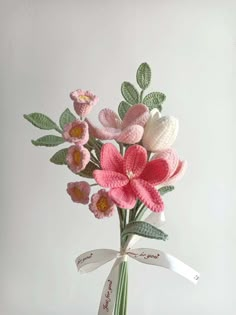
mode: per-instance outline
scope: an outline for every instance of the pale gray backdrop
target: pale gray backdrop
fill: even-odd
[[[169,234],[169,242],[141,241],[141,245],[164,249],[190,265],[201,273],[200,283],[195,287],[184,279],[168,271],[140,264],[134,261],[130,261],[129,298],[129,314],[159,315],[235,315],[235,268],[236,262],[235,243],[236,239],[234,187],[235,165],[235,131],[233,95],[235,91],[235,76],[233,72],[233,62],[235,58],[235,1],[50,1],[1,1],[0,19],[1,45],[0,53],[1,59],[1,206],[0,229],[1,236],[0,285],[0,315],[96,315],[103,284],[112,264],[105,266],[91,274],[81,276],[76,271],[74,260],[77,255],[90,249],[101,248],[118,248],[118,220],[116,216],[108,220],[96,220],[85,206],[79,206],[71,202],[65,191],[67,182],[76,180],[76,176],[64,167],[58,167],[48,162],[55,149],[37,148],[32,146],[30,141],[44,134],[22,119],[23,114],[36,111],[43,112],[57,120],[66,106],[73,107],[68,93],[76,88],[89,89],[95,92],[101,100],[89,117],[95,119],[99,110],[105,106],[115,109],[121,99],[120,85],[125,79],[134,83],[136,67],[145,60],[151,65],[153,72],[152,88],[166,93],[167,97],[163,113],[177,116],[180,121],[180,131],[175,146],[182,157],[188,160],[189,168],[184,180],[176,186],[176,190],[165,198],[167,223],[164,230]]]

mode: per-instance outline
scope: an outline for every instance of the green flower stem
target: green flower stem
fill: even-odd
[[[135,220],[135,221],[139,221],[140,220],[147,209],[145,205],[143,205],[139,210],[136,215]]]
[[[83,146],[86,148],[90,151],[93,150],[93,146],[88,143],[90,142],[88,142]]]
[[[124,220],[124,226],[125,226],[127,222],[126,223],[127,219],[127,210],[126,209],[122,209]]]
[[[129,210],[129,221],[130,223],[133,219],[133,214],[135,210],[133,209],[131,210]]]
[[[129,219],[129,223],[130,222],[135,221],[140,221],[144,214],[147,209],[145,205],[144,205],[140,202],[141,203],[137,203],[136,208],[132,210],[133,214],[132,219],[131,221]],[[123,245],[123,249],[126,250],[127,250],[129,244],[133,236],[131,235],[130,235],[126,237],[124,242]]]
[[[119,143],[120,152],[123,157],[124,151],[124,147],[123,143]]]
[[[135,219],[137,213],[142,205],[143,204],[139,201],[141,200],[138,200],[135,206],[132,210],[129,210],[129,222],[127,223],[129,223],[136,220]]]
[[[97,150],[101,150],[101,147],[98,142],[94,141],[92,142],[94,147],[96,147]]]
[[[126,315],[127,313],[127,306],[128,284],[128,266],[127,262],[124,262],[124,269],[123,284],[123,288],[121,298],[120,305],[121,303],[121,313],[122,315]]]
[[[125,261],[120,264],[119,269],[119,277],[117,287],[116,300],[115,302],[114,315],[126,315],[127,313],[127,296],[128,276],[127,261]],[[119,216],[120,226],[120,236],[124,229],[127,223],[128,224],[129,223],[129,219],[130,219],[127,212],[128,210],[117,207],[118,212]],[[127,238],[122,238],[120,237],[120,242],[121,250],[123,249]]]
[[[124,226],[124,222],[122,210],[121,208],[117,207],[119,217],[120,225],[120,235],[122,233]],[[121,245],[122,247],[122,244]]]
[[[115,304],[114,315],[126,315],[127,313],[127,299],[128,279],[128,275],[127,262],[122,262],[120,266],[119,273],[119,277],[117,291],[116,300]]]
[[[94,138],[90,137],[90,138],[86,145],[84,146],[86,147],[90,150],[88,151],[92,151],[94,149],[100,152],[102,146],[99,142],[99,140],[97,140]]]
[[[100,164],[99,160],[96,158],[92,152],[90,152],[91,161],[96,164],[97,164],[98,167]]]
[[[136,204],[135,208],[133,212],[132,219],[132,221],[135,221],[135,218],[137,213],[142,205],[141,201],[139,199]]]
[[[119,267],[119,278],[117,286],[116,300],[115,302],[114,315],[120,315],[120,308],[121,294],[123,282],[123,277],[124,267],[123,262]]]
[[[143,100],[143,95],[144,91],[143,89],[140,93],[140,97],[139,98],[141,104]]]

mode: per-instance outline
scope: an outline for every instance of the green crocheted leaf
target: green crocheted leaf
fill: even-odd
[[[87,165],[85,169],[78,174],[79,175],[82,177],[89,178],[93,178],[93,171],[99,168],[97,167],[99,166],[97,166],[93,163],[90,161]]]
[[[41,113],[32,113],[28,115],[24,115],[24,118],[30,122],[31,123],[38,128],[46,130],[50,130],[54,129],[58,131],[60,130],[56,123],[52,121],[49,117]]]
[[[133,234],[148,238],[155,239],[157,239],[165,241],[168,237],[169,236],[162,231],[150,224],[146,222],[140,221],[135,221],[137,222],[132,222],[126,225],[126,226],[122,233],[122,237],[124,237],[128,235]]]
[[[128,103],[133,105],[138,103],[139,99],[139,94],[135,87],[130,83],[128,82],[123,82],[121,88],[121,92],[124,98]]]
[[[44,146],[51,147],[59,145],[65,142],[65,140],[61,137],[60,137],[53,135],[47,135],[35,140],[30,141],[36,146]]]
[[[150,110],[156,108],[161,111],[162,109],[162,108],[161,104],[165,101],[166,97],[163,93],[159,92],[153,92],[146,95],[143,100],[143,103],[148,106]]]
[[[168,185],[170,186],[166,186],[162,187],[159,189],[158,190],[161,195],[163,195],[174,190],[176,188],[174,186]]]
[[[51,157],[50,161],[55,164],[59,165],[63,165],[66,164],[64,165],[68,164],[66,162],[66,158],[68,150],[69,149],[65,148],[63,149],[62,149],[58,151]]]
[[[136,78],[138,84],[141,89],[145,90],[149,85],[151,81],[151,70],[150,66],[146,63],[142,63],[139,67],[137,71]]]
[[[76,120],[76,118],[71,112],[68,108],[61,114],[59,121],[60,126],[63,130],[64,128],[64,126],[69,123],[74,122],[72,121]]]
[[[118,108],[118,112],[121,119],[123,120],[126,113],[131,106],[132,105],[130,105],[126,102],[125,101],[121,101]]]

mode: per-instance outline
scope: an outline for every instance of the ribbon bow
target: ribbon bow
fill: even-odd
[[[130,238],[125,249],[121,252],[110,249],[97,249],[86,252],[76,258],[76,265],[78,270],[82,273],[88,273],[100,267],[110,261],[116,259],[104,285],[99,308],[98,315],[112,315],[115,301],[119,276],[119,265],[128,259],[128,257],[136,260],[142,263],[163,267],[168,269],[184,277],[195,284],[198,282],[199,277],[199,273],[178,259],[162,251],[154,249],[144,248],[138,248],[132,249],[131,245],[135,244],[139,237],[135,236]],[[145,221],[156,226],[161,226],[165,220],[163,214],[152,213]]]

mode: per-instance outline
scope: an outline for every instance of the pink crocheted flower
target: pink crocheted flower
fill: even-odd
[[[71,98],[74,102],[74,108],[76,112],[79,116],[84,117],[90,112],[93,106],[97,104],[98,100],[99,100],[98,97],[93,94],[89,91],[84,91],[80,89],[77,90],[70,93],[70,95]]]
[[[170,167],[170,175],[166,182],[163,184],[168,185],[173,184],[177,181],[181,179],[185,173],[187,166],[187,161],[185,160],[183,161],[179,159],[177,152],[173,149],[167,149],[155,154],[152,158],[152,160],[159,159],[164,159],[169,162],[168,163]]]
[[[87,123],[79,120],[77,120],[65,125],[63,133],[63,136],[66,141],[76,143],[82,145],[86,144],[89,138],[88,125]]]
[[[89,204],[89,208],[94,214],[96,218],[100,219],[105,217],[109,217],[113,215],[115,208],[114,202],[111,199],[107,191],[103,189],[101,189],[96,193],[92,195],[91,199],[91,203]]]
[[[86,166],[90,160],[90,154],[88,150],[82,146],[80,145],[74,145],[70,147],[69,146],[66,160],[68,165],[72,172],[76,173],[76,174],[83,170]]]
[[[99,119],[104,128],[98,128],[93,125],[89,120],[85,120],[89,123],[89,130],[92,135],[96,138],[103,140],[109,140],[114,139],[121,143],[132,144],[139,142],[142,138],[144,130],[144,127],[149,117],[149,110],[145,105],[141,104],[136,104],[131,107],[127,112],[124,117],[123,122],[119,117],[113,110],[107,108],[100,111],[99,115]]]
[[[79,181],[81,182],[71,182],[67,184],[67,191],[68,193],[71,197],[72,201],[77,203],[86,204],[89,202],[89,198],[90,190],[91,190],[90,186],[87,182],[83,181]]]
[[[160,212],[165,208],[159,192],[155,188],[155,186],[164,182],[169,178],[170,171],[168,162],[164,159],[160,158],[147,162],[147,153],[146,149],[139,145],[135,145],[131,146],[127,149],[123,158],[114,145],[107,143],[101,148],[101,158],[100,158],[102,170],[94,170],[93,175],[98,184],[103,187],[110,188],[109,194],[112,199],[119,207],[129,209],[134,208],[137,198],[141,200],[148,208],[155,212]]]

